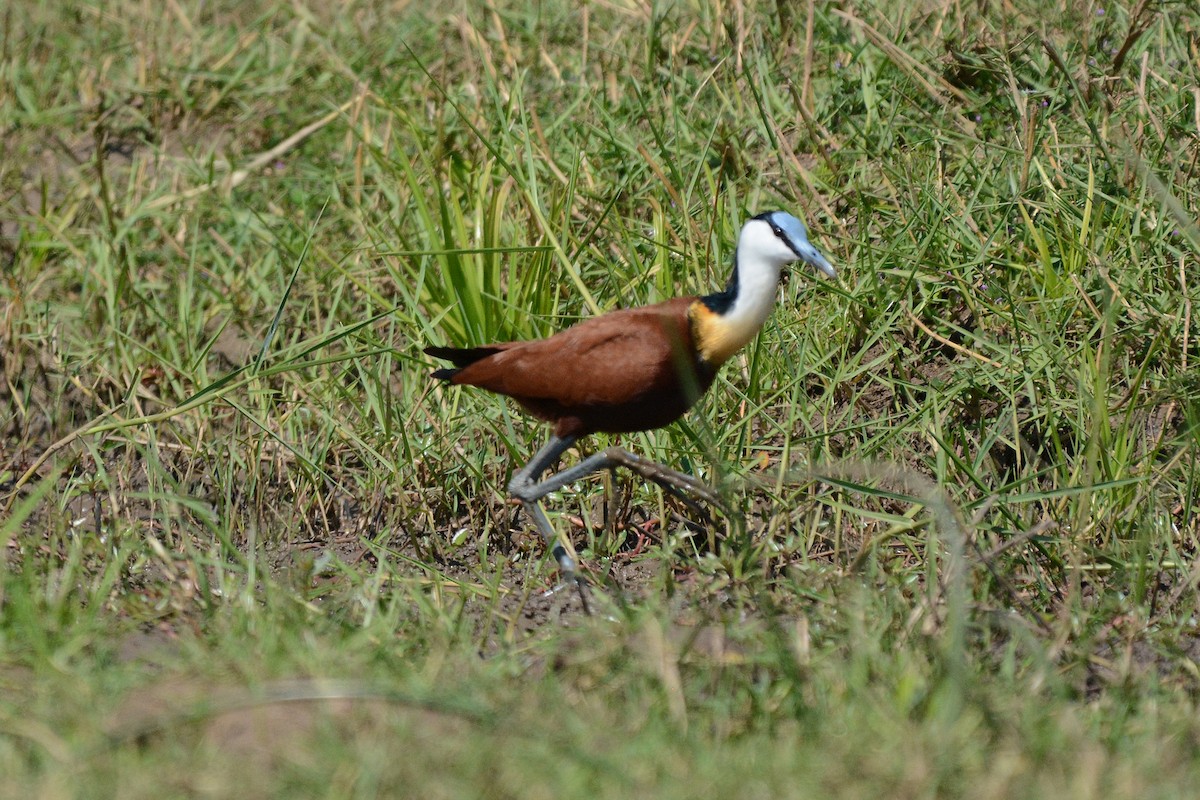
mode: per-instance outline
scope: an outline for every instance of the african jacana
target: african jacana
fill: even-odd
[[[543,480],[538,480],[579,438],[595,432],[620,433],[657,429],[681,417],[711,385],[720,366],[755,336],[773,309],[782,267],[799,260],[834,278],[834,268],[809,242],[802,222],[788,213],[773,210],[746,221],[739,236],[733,272],[725,290],[701,297],[683,297],[644,307],[619,310],[585,320],[548,338],[463,348],[426,347],[424,353],[454,364],[431,375],[452,384],[471,385],[511,397],[531,414],[554,425],[553,436],[511,479],[507,490],[522,503],[554,555],[565,581],[576,580],[576,566],[537,502],[547,494],[597,471],[624,465],[677,494],[681,491],[719,505],[717,495],[697,479],[641,458],[618,447],[609,448]]]

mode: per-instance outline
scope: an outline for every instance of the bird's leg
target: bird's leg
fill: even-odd
[[[543,497],[569,484],[602,470],[614,470],[617,466],[625,467],[662,487],[699,513],[711,527],[711,518],[695,500],[700,500],[728,514],[728,510],[715,490],[693,476],[677,471],[617,447],[612,447],[588,457],[576,465],[555,473],[544,479],[538,480],[576,440],[575,436],[559,437],[554,435],[523,468],[515,473],[508,486],[510,494],[520,500],[557,562],[564,581],[577,583],[586,611],[588,607],[582,578],[578,575],[576,562],[567,551],[539,504]]]
[[[661,464],[642,457],[618,447],[610,447],[602,454],[607,464],[614,466],[623,466],[660,486],[708,519],[708,515],[703,508],[696,504],[693,498],[698,499],[727,513],[727,509],[718,493],[708,485],[691,475],[673,470]]]
[[[697,499],[728,513],[726,508],[716,491],[696,478],[636,455],[618,447],[612,447],[586,458],[577,465],[558,472],[540,481],[536,479],[575,441],[575,437],[559,438],[554,436],[539,452],[529,464],[515,475],[509,486],[510,492],[524,503],[527,509],[536,508],[536,501],[548,494],[598,471],[622,466],[659,485],[703,516],[711,526],[711,521],[704,509],[696,503]],[[558,545],[557,538],[547,523],[542,532],[550,547]]]
[[[585,611],[591,614],[583,587],[583,579],[578,575],[576,563],[562,543],[538,502],[543,497],[554,489],[540,490],[542,484],[537,481],[577,439],[573,436],[563,437],[553,436],[534,456],[527,464],[514,474],[508,485],[509,493],[521,501],[524,508],[536,526],[557,563],[564,582],[578,585]]]
[[[713,526],[713,521],[706,508],[696,502],[697,498],[721,510],[724,514],[728,515],[728,510],[717,493],[710,487],[691,475],[673,470],[661,464],[644,458],[618,447],[611,447],[605,453],[613,464],[613,468],[617,465],[624,466],[646,479],[653,481],[670,494],[678,499],[702,519],[705,526],[711,530]]]

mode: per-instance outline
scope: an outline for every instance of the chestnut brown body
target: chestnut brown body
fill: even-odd
[[[679,298],[649,306],[620,310],[586,320],[546,339],[500,343],[465,349],[426,347],[426,354],[452,362],[457,368],[439,370],[433,375],[454,384],[475,386],[511,397],[537,418],[553,423],[556,437],[581,436],[596,432],[621,433],[653,429],[667,425],[681,416],[712,383],[716,370],[698,354],[689,310],[698,298]]]

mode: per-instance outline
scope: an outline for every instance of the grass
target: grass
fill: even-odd
[[[434,10],[362,0],[326,7],[264,0],[253,3],[12,4],[0,26],[0,316],[4,440],[0,452],[0,796],[486,796],[1189,797],[1200,775],[1196,462],[1200,391],[1192,373],[1200,199],[1198,15],[1189,3],[840,4],[459,4]],[[768,326],[683,422],[624,442],[641,453],[721,482],[738,514],[698,536],[684,507],[627,477],[585,482],[546,505],[608,597],[605,614],[587,619],[570,595],[543,596],[556,579],[536,535],[502,498],[511,470],[541,443],[546,431],[495,396],[433,387],[421,346],[541,336],[590,314],[722,285],[742,219],[770,207],[797,212],[841,273],[836,283],[797,270]]]

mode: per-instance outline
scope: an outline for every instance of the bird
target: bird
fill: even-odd
[[[507,489],[529,515],[556,561],[562,582],[583,585],[576,562],[561,542],[538,502],[546,495],[593,473],[624,466],[686,500],[690,496],[720,507],[719,495],[698,479],[614,446],[589,456],[574,466],[541,478],[578,440],[593,433],[627,433],[662,428],[682,416],[711,386],[721,366],[757,335],[772,311],[784,266],[804,261],[832,279],[837,277],[833,265],[809,242],[804,224],[788,212],[777,210],[759,214],[746,221],[739,234],[732,273],[724,289],[704,296],[677,297],[652,305],[616,310],[583,320],[545,339],[503,342],[464,348],[427,346],[423,353],[453,365],[432,372],[432,377],[451,385],[472,386],[510,397],[534,417],[553,425],[551,437],[524,466],[513,474]]]

